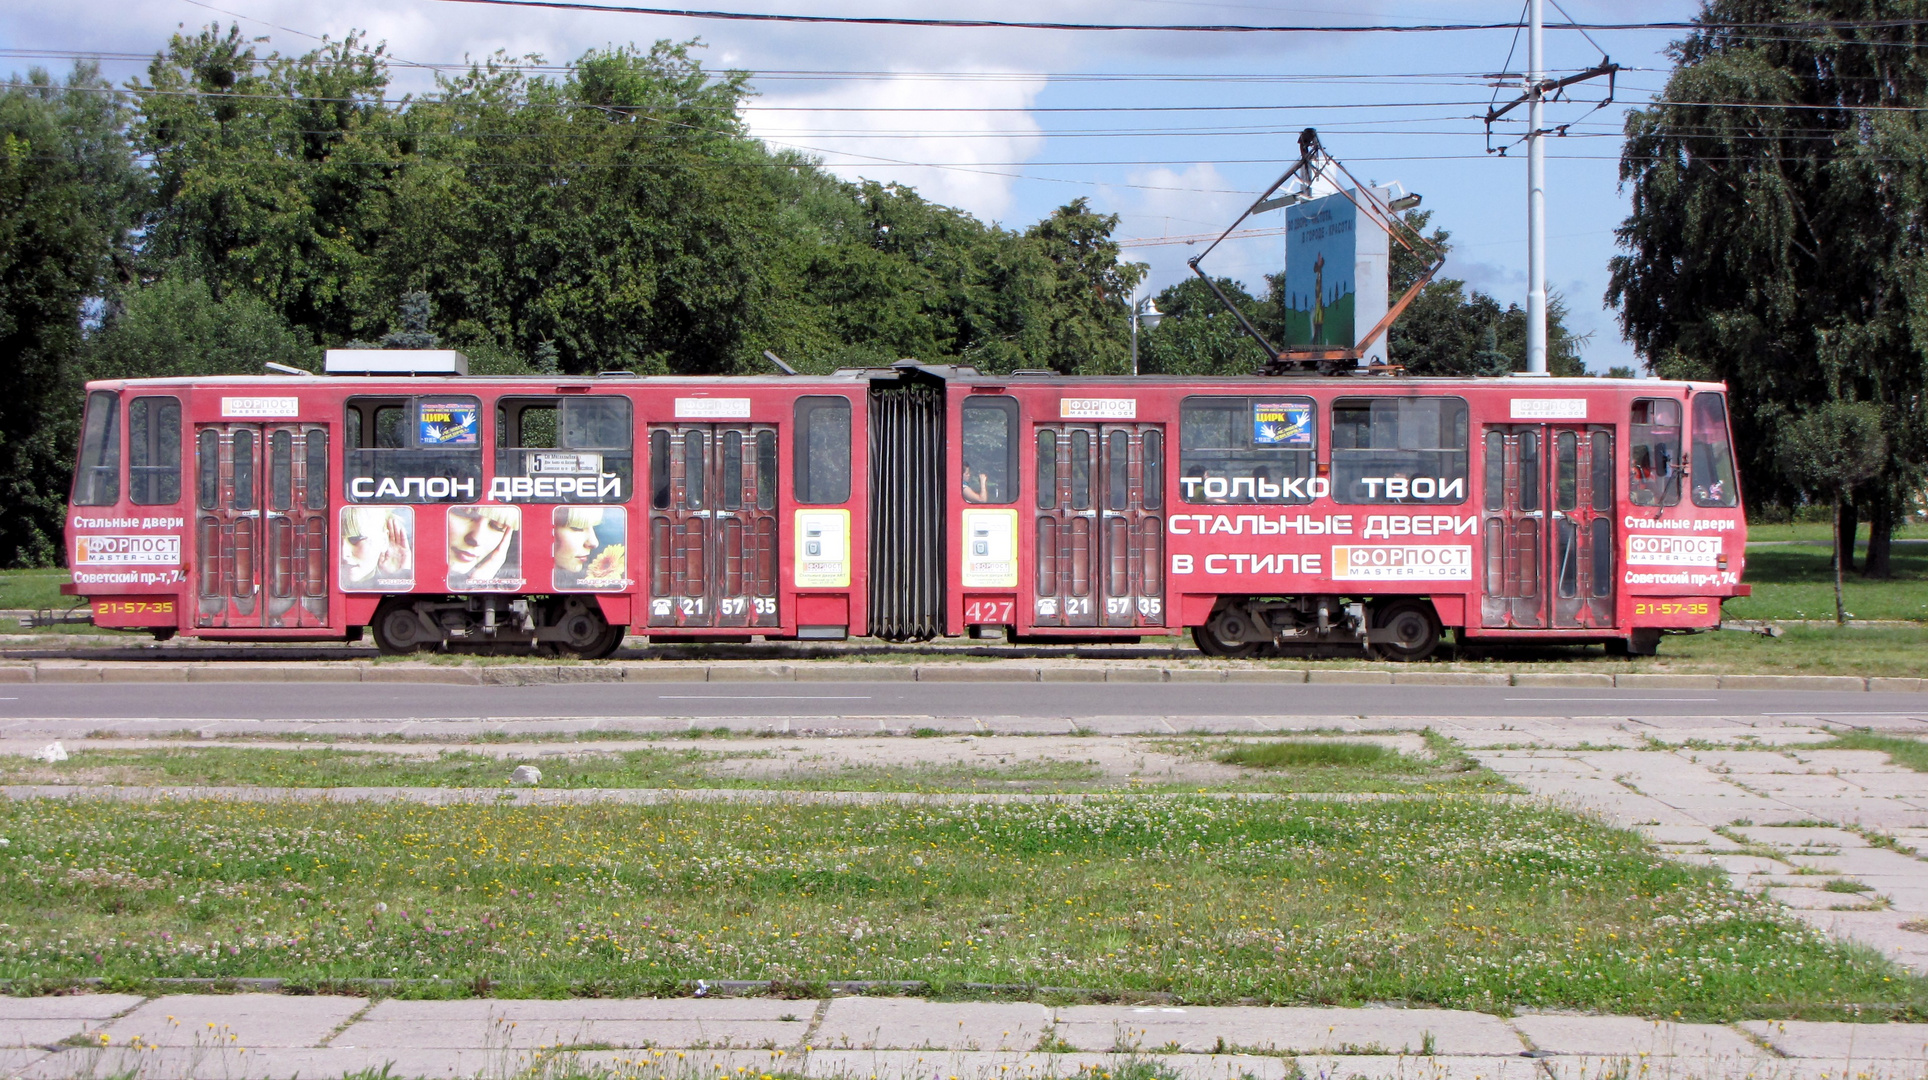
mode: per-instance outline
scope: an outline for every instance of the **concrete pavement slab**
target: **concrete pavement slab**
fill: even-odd
[[[1419,1053],[1426,1050],[1445,1055],[1516,1054],[1523,1048],[1515,1035],[1497,1017],[1468,1011],[1427,1009],[1345,1009],[1230,1007],[1075,1006],[1056,1010],[1059,1036],[1078,1050],[1097,1051],[1127,1048],[1179,1050],[1198,1054],[1238,1049],[1306,1053]]]
[[[77,1077],[136,1076],[143,1080],[287,1080],[349,1076],[357,1073],[384,1074],[398,1079],[517,1076],[534,1063],[533,1055],[493,1049],[428,1049],[386,1050],[293,1048],[231,1049],[216,1051],[171,1047],[152,1051],[72,1049],[46,1056],[20,1073],[21,1080],[72,1080]]]
[[[806,1075],[834,1080],[1020,1080],[1024,1078],[1071,1077],[1096,1077],[1125,1068],[1133,1060],[1151,1062],[1161,1071],[1189,1080],[1236,1080],[1248,1076],[1258,1080],[1286,1080],[1290,1075],[1290,1062],[1285,1059],[1231,1055],[1168,1055],[1133,1059],[1112,1055],[1090,1054],[1057,1055],[954,1051],[820,1051],[811,1053],[805,1068]]]
[[[49,1052],[38,1048],[0,1048],[0,1075],[11,1077],[18,1075],[30,1067],[36,1062],[48,1056]]]
[[[228,1045],[247,1048],[316,1046],[366,1005],[366,999],[323,995],[301,996],[256,993],[224,995],[173,995],[148,1001],[102,1029],[114,1044],[126,1045],[137,1036],[147,1044],[168,1047],[210,1047]]]
[[[852,997],[832,1000],[813,1038],[813,1046],[835,1049],[920,1049],[1029,1051],[1038,1045],[1051,1021],[1050,1009],[1039,1003],[940,1003],[914,999]]]
[[[129,994],[73,994],[56,996],[24,997],[0,996],[0,1021],[34,1019],[74,1019],[105,1020],[131,1009],[145,1000],[142,996]]]
[[[1755,1080],[1928,1080],[1928,1062],[1886,1059],[1857,1060],[1849,1067],[1840,1062],[1806,1059],[1796,1059],[1776,1063],[1772,1077],[1762,1076]]]
[[[39,1019],[14,1019],[0,1020],[0,1047],[10,1048],[50,1046],[75,1035],[91,1035],[103,1027],[106,1021],[75,1018],[43,1018]]]
[[[1734,828],[1738,834],[1758,843],[1793,849],[1818,848],[1833,848],[1844,849],[1869,847],[1868,841],[1859,834],[1841,829],[1821,827],[1814,828],[1758,826],[1738,826]]]
[[[1560,1056],[1625,1057],[1642,1055],[1669,1057],[1673,1056],[1750,1061],[1766,1056],[1766,1052],[1744,1036],[1727,1026],[1706,1024],[1681,1024],[1630,1017],[1537,1014],[1515,1017],[1511,1025],[1533,1043],[1534,1048]]]
[[[330,1046],[456,1048],[495,1045],[527,1050],[580,1044],[632,1048],[668,1046],[718,1048],[786,1047],[800,1043],[816,1003],[767,998],[685,999],[569,999],[565,1000],[491,999],[444,1001],[383,1000],[332,1040]]]
[[[1928,1024],[1819,1022],[1805,1021],[1744,1021],[1739,1026],[1786,1056],[1794,1058],[1829,1059],[1839,1062],[1877,1058],[1915,1060],[1928,1064]]]
[[[1302,1056],[1296,1059],[1303,1080],[1544,1080],[1534,1061],[1517,1057],[1461,1056],[1415,1056],[1364,1055],[1360,1056]]]

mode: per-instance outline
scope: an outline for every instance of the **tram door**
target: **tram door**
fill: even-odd
[[[1484,436],[1483,625],[1498,628],[1573,628],[1612,627],[1614,620],[1614,457],[1612,428],[1547,425],[1488,425]]]
[[[652,425],[649,436],[651,489],[649,626],[665,627],[778,627],[777,431],[773,426],[746,424]]]
[[[328,433],[320,426],[224,424],[196,428],[196,490],[195,567],[198,626],[244,628],[316,627],[328,625]]]
[[[1039,425],[1035,430],[1037,460],[1035,574],[1035,624],[1041,626],[1151,627],[1164,625],[1163,565],[1164,432],[1161,425],[1067,425]]]

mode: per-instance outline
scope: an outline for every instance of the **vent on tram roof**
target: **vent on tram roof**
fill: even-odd
[[[399,375],[468,375],[469,359],[459,351],[449,350],[356,349],[329,349],[325,356],[325,371],[329,374]]]

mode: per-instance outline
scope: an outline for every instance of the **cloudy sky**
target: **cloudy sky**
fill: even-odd
[[[1363,180],[1404,183],[1455,237],[1448,273],[1507,302],[1525,303],[1525,150],[1492,156],[1479,119],[1495,93],[1487,74],[1524,71],[1524,43],[1507,31],[1354,35],[1035,31],[772,24],[483,6],[445,0],[8,0],[0,4],[0,65],[64,67],[74,51],[103,54],[109,74],[126,79],[176,29],[233,21],[287,53],[357,29],[390,47],[398,90],[429,89],[435,67],[501,51],[562,61],[606,45],[701,38],[706,65],[750,70],[759,96],[747,120],[762,139],[815,152],[838,174],[911,184],[927,197],[1019,229],[1078,196],[1122,218],[1118,236],[1148,241],[1218,232],[1294,158],[1299,130],[1316,126],[1328,148]],[[1583,86],[1548,118],[1573,125],[1571,137],[1549,142],[1549,284],[1567,298],[1574,330],[1593,335],[1582,353],[1594,370],[1635,361],[1603,299],[1615,226],[1627,212],[1616,176],[1623,114],[1665,84],[1669,31],[1549,32],[1547,66],[1557,72],[1593,66],[1604,53],[1623,66],[1616,105],[1595,111],[1602,89]],[[737,11],[1106,23],[1299,25],[1505,23],[1521,18],[1521,0],[1247,0],[954,0],[913,4],[886,0],[704,0],[705,7]],[[1578,22],[1673,21],[1692,16],[1694,0],[1559,0]],[[1255,285],[1282,265],[1282,239],[1271,234],[1227,243],[1205,266]],[[1151,265],[1152,290],[1182,279],[1193,247],[1183,243],[1133,244],[1128,254]],[[1277,212],[1248,222],[1247,228],[1277,229]],[[1514,143],[1518,125],[1492,145]],[[1564,21],[1549,0],[1548,21]]]

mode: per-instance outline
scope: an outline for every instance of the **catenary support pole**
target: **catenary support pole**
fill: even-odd
[[[1545,253],[1545,142],[1543,132],[1543,84],[1545,80],[1543,49],[1543,0],[1530,0],[1527,88],[1529,98],[1528,139],[1528,285],[1526,355],[1526,374],[1547,375],[1547,303]]]

